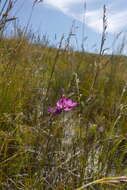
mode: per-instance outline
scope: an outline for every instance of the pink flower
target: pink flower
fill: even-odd
[[[73,101],[70,99],[63,96],[57,103],[57,107],[63,109],[65,111],[69,111],[73,109],[74,107],[78,105],[78,103]]]
[[[56,102],[56,107],[49,107],[48,110],[50,113],[57,114],[61,113],[63,111],[69,111],[74,109],[74,107],[78,105],[78,103],[73,101],[73,100],[70,99],[63,96],[60,100],[58,100],[57,104]]]

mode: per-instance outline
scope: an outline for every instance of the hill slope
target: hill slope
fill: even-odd
[[[66,189],[73,189],[91,181],[102,177],[111,175],[115,176],[126,175],[126,158],[127,142],[126,138],[127,120],[126,116],[127,112],[126,106],[127,100],[127,62],[127,58],[122,56],[100,55],[77,52],[70,50],[57,49],[49,47],[31,43],[25,38],[1,39],[0,46],[0,148],[0,156],[1,162],[0,167],[1,173],[0,178],[1,190],[12,189],[14,190],[19,189],[41,189],[55,189],[59,190]],[[59,115],[55,116],[48,112],[48,106],[55,106],[56,102],[64,95],[80,104],[73,110],[68,112],[63,112]],[[106,189],[106,186],[97,186],[97,189]]]

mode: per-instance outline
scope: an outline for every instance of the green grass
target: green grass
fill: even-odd
[[[111,181],[99,184],[97,184],[95,180],[111,176],[118,177],[127,175],[127,131],[127,74],[127,58],[123,56],[98,55],[78,52],[71,50],[66,51],[61,48],[57,49],[42,45],[30,43],[28,39],[15,36],[9,39],[5,38],[1,38],[0,45],[0,162],[0,190],[16,190],[20,189],[25,190],[70,190],[82,187],[83,184],[88,184],[93,181],[93,183],[86,189],[95,189],[99,190],[108,189],[119,189],[124,190],[125,186],[118,180],[118,184],[115,180],[117,187],[110,187]],[[80,103],[74,111],[63,113],[57,116],[53,117],[46,111],[49,105],[54,106],[56,102],[63,94]]]

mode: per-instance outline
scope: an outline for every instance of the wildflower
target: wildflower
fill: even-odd
[[[63,96],[57,103],[57,107],[63,109],[65,111],[69,111],[73,109],[74,107],[78,105],[78,103],[73,101],[73,100],[70,99]]]
[[[63,96],[60,100],[58,100],[57,104],[56,102],[56,107],[49,107],[48,110],[49,112],[56,115],[57,114],[59,114],[63,111],[69,111],[74,109],[74,107],[78,105],[78,103],[73,101],[73,100],[70,99]]]

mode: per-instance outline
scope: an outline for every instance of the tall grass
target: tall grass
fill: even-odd
[[[42,45],[31,43],[32,39],[29,35],[22,33],[22,37],[17,34],[9,38],[2,37],[0,43],[0,162],[0,189],[3,190],[31,190],[40,190],[44,189],[61,190],[81,189],[85,188],[90,189],[125,189],[126,176],[127,170],[126,166],[127,148],[127,138],[126,134],[127,122],[127,104],[127,88],[126,77],[127,68],[125,56],[109,55],[104,55],[101,50],[100,55],[77,52],[71,49],[67,50],[61,49],[64,38],[62,38],[58,49],[52,48],[46,45]],[[79,106],[73,111],[62,113],[56,116],[52,116],[47,110],[49,105],[54,106],[56,102],[63,94],[79,102]],[[116,185],[114,188],[110,184]]]

